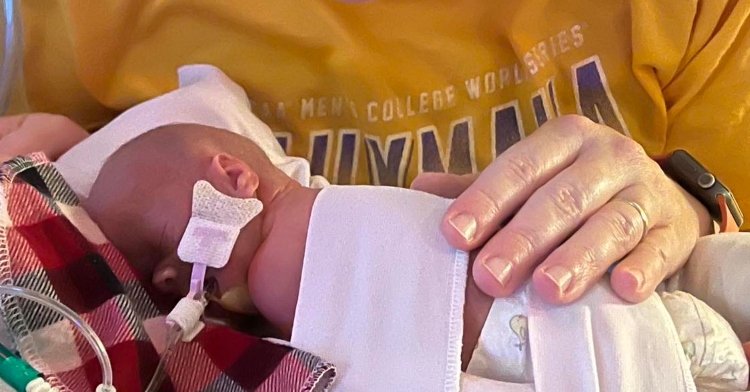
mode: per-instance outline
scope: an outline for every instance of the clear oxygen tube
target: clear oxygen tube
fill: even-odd
[[[160,355],[160,360],[149,384],[145,391],[148,392],[157,392],[163,382],[167,363],[178,342],[181,340],[182,334],[181,328],[176,325],[171,325],[168,331],[167,338],[167,345],[165,351]]]
[[[72,322],[72,323],[86,340],[93,349],[102,369],[102,382],[96,389],[97,392],[115,392],[116,390],[113,384],[113,376],[111,363],[104,344],[89,325],[77,314],[64,304],[51,298],[31,290],[21,287],[10,285],[0,285],[0,294],[20,297],[32,301],[56,311]]]

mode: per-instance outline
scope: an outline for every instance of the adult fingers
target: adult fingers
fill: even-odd
[[[648,233],[652,225],[650,219],[643,220],[640,210],[645,208],[640,205],[652,206],[647,203],[648,198],[636,191],[626,191],[619,194],[587,220],[585,224],[569,239],[549,255],[534,272],[533,279],[535,287],[541,296],[548,302],[561,304],[570,303],[585,293],[605,275],[610,266],[619,261],[637,246],[644,234]],[[639,207],[634,207],[631,203],[636,199]],[[653,208],[648,209],[654,213]]]
[[[637,303],[646,299],[666,277],[671,276],[687,259],[697,239],[696,235],[691,236],[680,232],[679,228],[675,226],[665,226],[656,228],[650,231],[641,243],[613,269],[611,279],[612,288],[620,297],[630,302]],[[688,238],[693,239],[688,241],[675,241],[675,238]]]
[[[487,242],[479,253],[473,272],[478,285],[489,295],[504,296],[512,292],[530,277],[534,269],[584,224],[589,217],[595,214],[622,189],[629,187],[634,178],[626,173],[616,173],[617,167],[611,167],[612,162],[598,157],[580,159],[534,193],[507,225],[501,229]],[[567,260],[563,263],[557,262],[556,268],[550,270],[557,278],[566,281],[559,284],[569,285],[574,275],[582,275],[586,269],[595,270],[595,265],[586,265],[585,261]],[[588,248],[608,246],[611,239],[589,236],[590,230],[577,236],[575,243],[578,248]],[[601,172],[609,172],[611,176],[602,179]],[[488,273],[494,276],[494,281],[483,275]],[[583,280],[587,285],[590,277]],[[623,208],[616,205],[612,208]]]
[[[450,207],[445,216],[442,229],[445,236],[451,245],[464,250],[471,250],[484,243],[497,231],[501,223],[517,211],[535,191],[575,161],[583,144],[587,132],[601,132],[598,125],[583,117],[575,116],[566,116],[549,121],[532,135],[517,143],[496,158]]]

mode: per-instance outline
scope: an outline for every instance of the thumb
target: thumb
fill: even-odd
[[[423,173],[416,177],[412,182],[410,188],[446,198],[456,198],[468,188],[477,178],[477,174],[458,175],[447,173],[434,173]]]

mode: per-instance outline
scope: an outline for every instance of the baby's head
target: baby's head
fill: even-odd
[[[111,156],[103,166],[84,204],[85,208],[107,237],[130,261],[137,272],[146,278],[150,276],[155,288],[165,292],[184,296],[188,290],[191,265],[181,261],[177,255],[178,246],[191,214],[192,192],[194,184],[200,180],[206,180],[216,189],[227,196],[239,198],[257,198],[264,203],[294,181],[274,166],[262,150],[249,139],[228,131],[195,124],[176,124],[158,128],[139,136],[123,146]],[[207,271],[207,278],[214,278],[221,293],[236,288],[246,292],[248,270],[263,236],[264,212],[242,229],[226,267]]]

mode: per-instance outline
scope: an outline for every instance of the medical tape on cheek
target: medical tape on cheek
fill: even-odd
[[[194,184],[191,217],[176,251],[182,261],[193,264],[189,295],[181,300],[169,316],[168,321],[179,325],[185,333],[185,338],[192,339],[202,327],[199,319],[205,307],[204,288],[205,274],[208,267],[218,269],[225,267],[241,230],[245,226],[262,211],[263,205],[258,199],[252,198],[244,199],[227,196],[217,190],[209,182],[201,180]]]

